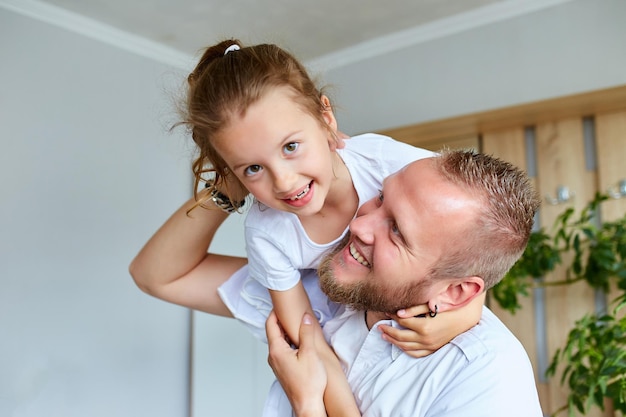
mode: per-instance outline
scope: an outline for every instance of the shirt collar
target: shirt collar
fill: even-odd
[[[389,319],[390,320],[383,320],[379,321],[374,325],[370,331],[370,337],[374,336],[373,332],[379,333],[376,336],[381,339],[381,342],[390,345],[389,353],[392,361],[395,361],[400,355],[404,353],[403,350],[387,341],[383,340],[380,334],[382,332],[377,327],[382,324],[389,325],[395,328],[400,329],[406,329],[393,320]]]

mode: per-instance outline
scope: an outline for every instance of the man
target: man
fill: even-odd
[[[485,291],[497,283],[521,255],[527,243],[538,202],[526,175],[509,164],[485,155],[462,151],[449,151],[439,156],[414,162],[386,180],[380,198],[363,206],[350,226],[351,235],[339,249],[325,261],[319,272],[321,287],[332,300],[351,306],[324,326],[324,333],[338,356],[363,416],[478,417],[502,416],[537,417],[542,416],[530,362],[520,343],[485,306],[480,322],[429,356],[415,360],[381,339],[375,328],[382,324],[392,324],[387,315],[407,306],[427,304],[435,321],[437,313],[465,309],[482,300]],[[317,356],[312,335],[316,330],[315,320],[305,315],[301,324],[299,350],[293,350],[286,342],[275,317],[271,314],[266,326],[270,351],[269,361],[299,417],[326,416],[322,396],[328,377]]]

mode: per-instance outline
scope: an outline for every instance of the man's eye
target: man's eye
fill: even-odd
[[[395,235],[400,235],[400,231],[396,223],[394,221],[391,226],[391,229],[392,233],[397,234]]]
[[[259,165],[250,165],[252,166],[248,166],[244,171],[244,175],[249,176],[255,175],[256,174],[262,170],[262,167]]]
[[[294,142],[290,142],[283,147],[285,154],[290,154],[296,151],[299,145],[298,143]]]

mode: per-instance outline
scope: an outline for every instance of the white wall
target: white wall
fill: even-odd
[[[0,199],[0,416],[93,417],[188,416],[189,311],[141,294],[127,272],[129,262],[149,236],[190,193],[189,147],[180,133],[168,134],[166,128],[174,117],[171,106],[172,92],[181,78],[172,68],[121,50],[0,8]]]
[[[225,415],[241,417],[259,414],[272,376],[266,361],[266,348],[234,321],[195,313],[194,372],[190,376],[191,313],[186,309],[154,299],[139,291],[127,272],[128,264],[151,234],[191,193],[190,161],[193,147],[181,128],[169,134],[168,127],[177,119],[173,105],[187,73],[120,48],[0,8],[0,199],[0,416],[23,417],[125,417],[168,417]],[[219,233],[215,251],[231,254],[244,254],[241,218],[233,217]],[[192,400],[190,381],[196,384]]]
[[[333,97],[340,108],[338,115],[340,127],[349,134],[397,127],[508,106],[626,84],[626,2],[622,0],[576,0],[445,37],[418,44],[359,62],[322,72],[323,79],[333,86]]]

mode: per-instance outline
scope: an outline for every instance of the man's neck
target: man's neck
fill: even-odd
[[[389,317],[384,313],[372,311],[366,311],[365,314],[365,319],[368,329],[370,329],[379,321],[389,319]]]

